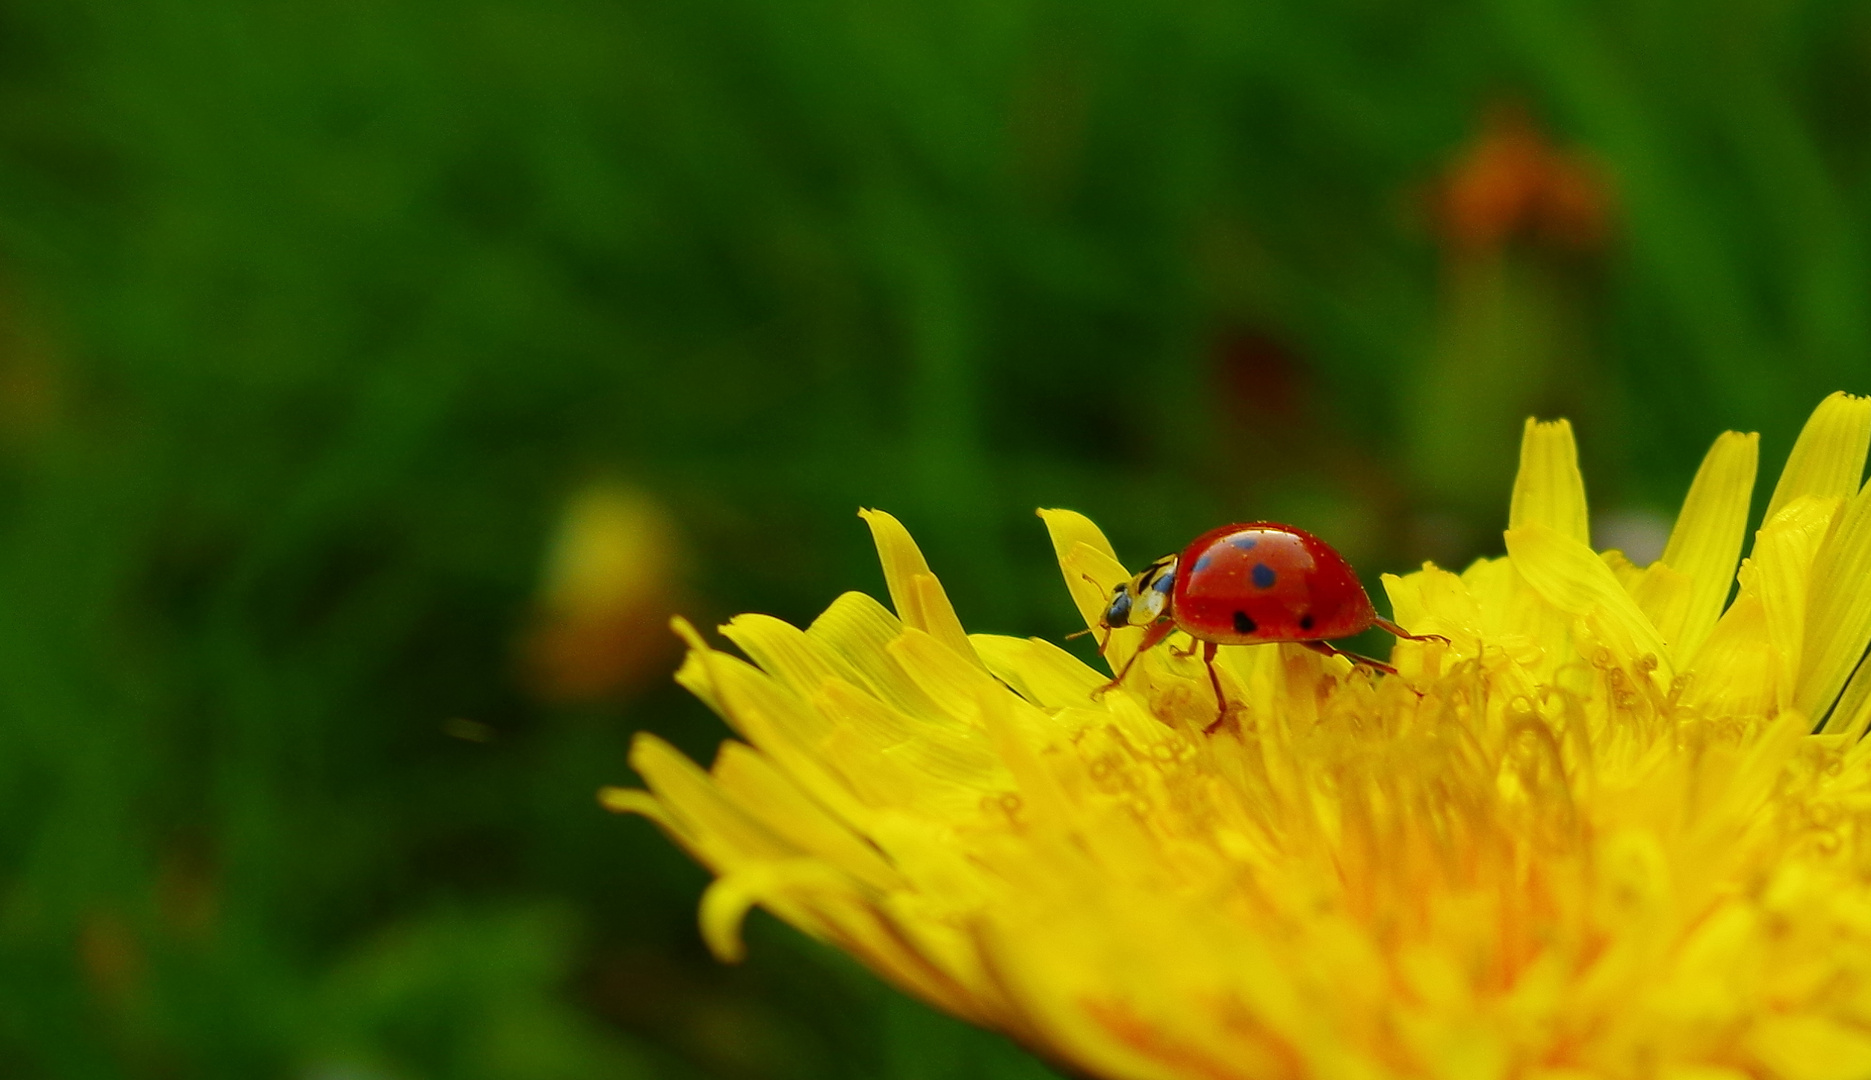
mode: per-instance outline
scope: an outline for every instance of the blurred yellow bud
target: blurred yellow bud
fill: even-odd
[[[593,700],[628,692],[675,652],[675,641],[666,628],[680,595],[681,549],[673,522],[661,503],[646,492],[615,482],[599,482],[583,489],[570,498],[548,553],[533,626],[522,645],[528,687],[541,699],[561,702]]]

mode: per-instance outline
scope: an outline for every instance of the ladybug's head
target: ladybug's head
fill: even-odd
[[[1135,577],[1116,586],[1100,621],[1104,629],[1148,625],[1170,615],[1171,593],[1175,580],[1177,556],[1169,555],[1155,561]]]

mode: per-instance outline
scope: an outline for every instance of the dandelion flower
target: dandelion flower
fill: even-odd
[[[1153,649],[1118,692],[1092,694],[1108,678],[1047,641],[965,633],[940,584],[896,519],[868,511],[894,608],[846,593],[804,631],[763,615],[739,616],[721,631],[752,663],[715,649],[682,623],[691,652],[677,677],[736,730],[707,772],[646,734],[631,756],[649,791],[605,789],[606,805],[650,817],[718,876],[700,904],[704,938],[724,960],[741,956],[738,925],[753,904],[854,955],[899,988],[1089,1075],[1140,1080],[1417,1077],[1857,1080],[1871,1075],[1871,748],[1871,677],[1857,671],[1871,634],[1871,491],[1858,488],[1871,430],[1871,400],[1834,395],[1810,419],[1774,489],[1731,601],[1756,472],[1757,437],[1730,432],[1717,439],[1692,484],[1662,559],[1645,567],[1589,546],[1585,495],[1567,423],[1527,424],[1502,558],[1384,579],[1397,622],[1449,642],[1398,643],[1393,678],[1285,644],[1222,649],[1220,667],[1233,712],[1213,735],[1214,703],[1201,662]],[[1044,511],[1068,591],[1089,624],[1125,570],[1096,526],[1073,512]],[[1135,629],[1114,632],[1105,660],[1121,665],[1137,642]]]

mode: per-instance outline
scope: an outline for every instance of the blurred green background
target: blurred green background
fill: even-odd
[[[1603,542],[1647,559],[1706,444],[1724,427],[1762,430],[1767,471],[1824,392],[1871,388],[1871,6],[1826,0],[1603,3],[1358,0],[960,0],[375,0],[15,0],[0,6],[0,1076],[28,1078],[1012,1078],[1050,1075],[1016,1049],[901,1000],[851,964],[759,916],[748,964],[720,967],[699,946],[692,913],[706,877],[643,822],[600,813],[594,790],[625,781],[629,733],[652,728],[705,760],[726,729],[670,685],[669,611],[706,623],[745,609],[806,621],[842,589],[882,590],[857,506],[889,508],[917,534],[971,629],[1059,636],[1072,621],[1034,506],[1090,512],[1134,565],[1225,519],[1284,518],[1326,535],[1371,575],[1432,557],[1455,565],[1497,546],[1520,421],[1529,411],[1575,418]]]

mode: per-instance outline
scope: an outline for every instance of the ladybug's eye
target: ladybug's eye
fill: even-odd
[[[1127,591],[1120,587],[1111,600],[1104,617],[1105,624],[1112,627],[1119,627],[1127,625],[1131,606],[1131,599]]]

